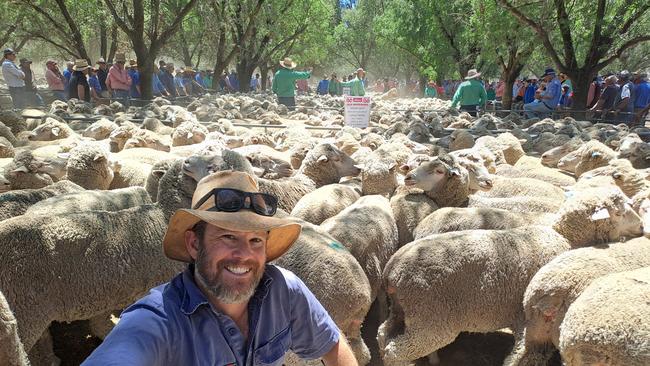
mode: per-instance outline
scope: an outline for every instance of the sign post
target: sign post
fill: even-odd
[[[345,125],[348,126],[362,129],[368,127],[369,123],[371,98],[366,96],[345,96]]]

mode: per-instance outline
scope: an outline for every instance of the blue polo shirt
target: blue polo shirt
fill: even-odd
[[[546,89],[542,96],[551,96],[551,99],[542,99],[542,101],[545,105],[551,109],[555,109],[559,103],[560,99],[562,93],[561,86],[562,85],[557,77],[555,77],[546,85]]]
[[[650,102],[650,82],[644,80],[639,83],[635,88],[635,93],[634,108],[641,109],[645,108]]]
[[[315,359],[324,355],[339,341],[339,330],[329,315],[305,284],[292,272],[273,265],[267,265],[259,285],[248,306],[249,322],[249,340],[245,339],[232,319],[212,307],[194,282],[194,265],[189,265],[187,269],[168,283],[152,289],[149,294],[125,310],[119,322],[102,343],[82,365],[86,366],[97,365],[151,365],[282,366],[285,352],[291,350],[301,358]]]

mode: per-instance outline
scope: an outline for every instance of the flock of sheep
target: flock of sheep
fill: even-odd
[[[0,365],[49,365],[56,361],[48,328],[52,322],[87,321],[94,335],[103,338],[112,328],[111,316],[181,270],[184,264],[166,259],[160,247],[168,220],[177,208],[188,208],[198,180],[213,172],[230,169],[255,174],[261,191],[279,196],[279,213],[303,224],[299,241],[275,263],[294,272],[307,284],[348,338],[360,365],[437,365],[436,351],[453,342],[461,332],[492,332],[509,327],[516,341],[505,365],[545,365],[558,350],[565,365],[650,365],[650,241],[643,236],[650,234],[650,147],[624,125],[594,124],[569,118],[558,120],[524,120],[515,114],[502,118],[487,115],[477,118],[447,110],[449,103],[437,99],[379,100],[373,104],[370,126],[363,130],[343,127],[342,98],[300,96],[297,110],[289,112],[267,95],[204,96],[184,108],[160,99],[145,107],[126,109],[118,103],[95,108],[77,101],[55,102],[42,118],[24,118],[10,111],[0,112],[0,340]],[[236,125],[250,121],[270,125],[291,124],[268,134]],[[311,364],[288,353],[286,365]],[[305,126],[342,127],[336,130],[307,130]],[[81,114],[104,116],[96,121],[80,118]]]

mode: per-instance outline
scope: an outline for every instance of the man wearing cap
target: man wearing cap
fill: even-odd
[[[295,81],[301,79],[309,79],[311,76],[311,71],[300,72],[294,70],[296,64],[291,58],[287,57],[279,62],[281,68],[275,73],[272,85],[272,91],[277,95],[279,103],[285,105],[292,111],[295,106]]]
[[[99,86],[101,87],[101,91],[99,94],[100,97],[105,98],[109,98],[110,96],[106,84],[106,80],[108,76],[108,70],[107,65],[104,58],[99,58],[97,62],[96,74],[99,82]]]
[[[166,63],[161,70],[159,76],[161,82],[164,86],[166,91],[167,91],[169,96],[173,98],[177,97],[176,87],[174,81],[174,77],[173,73],[174,69],[174,65],[171,63]]]
[[[34,83],[35,77],[31,69],[32,61],[23,57],[20,61],[20,68],[25,75],[24,81],[25,85],[24,94],[26,103],[33,104],[40,106],[44,106],[45,104],[43,98],[38,94],[37,89]]]
[[[122,102],[123,105],[128,106],[129,102],[129,92],[132,81],[125,68],[126,58],[124,53],[116,53],[113,66],[109,70],[107,80],[107,88],[112,91],[112,97]]]
[[[460,110],[467,111],[473,116],[477,116],[477,108],[479,107],[484,109],[487,101],[487,94],[483,84],[476,79],[482,75],[475,69],[469,70],[464,82],[461,83],[453,96],[451,108],[455,108],[460,103]]]
[[[530,103],[524,104],[523,108],[525,112],[526,118],[542,118],[546,117],[552,113],[558,105],[562,93],[560,80],[556,76],[555,70],[551,68],[547,68],[542,76],[542,80],[546,83],[545,90],[539,94],[539,98]]]
[[[15,109],[20,109],[24,108],[24,98],[25,81],[24,83],[25,76],[24,72],[19,69],[14,62],[16,59],[16,54],[13,50],[8,48],[3,51],[2,73],[5,81],[9,89],[10,96],[11,96],[13,105]]]
[[[350,87],[350,94],[348,95],[355,96],[365,96],[365,86],[364,82],[365,76],[365,70],[359,67],[356,71],[356,78],[352,74],[348,81],[340,83],[342,87]]]
[[[118,324],[83,365],[198,365],[279,366],[283,364],[285,353],[290,350],[303,359],[321,359],[325,365],[356,366],[357,362],[344,337],[324,308],[301,280],[289,271],[268,263],[284,254],[300,235],[301,226],[293,221],[275,216],[277,197],[260,193],[253,177],[243,172],[223,171],[206,176],[198,184],[192,200],[192,209],[180,209],[172,216],[163,241],[163,251],[169,258],[188,263],[187,269],[167,283],[152,289],[149,294],[124,311]]]
[[[45,77],[48,84],[49,88],[52,92],[54,96],[57,100],[65,101],[67,100],[67,96],[65,92],[65,79],[59,69],[56,61],[52,60],[48,60],[46,63],[46,68]]]
[[[73,98],[90,102],[91,97],[89,84],[87,79],[88,71],[91,68],[88,64],[87,60],[83,59],[77,59],[73,67],[73,74],[70,80],[69,85],[69,91],[68,98],[73,100]]]
[[[634,85],[631,80],[631,76],[629,72],[625,70],[618,75],[618,83],[620,87],[620,92],[614,106],[614,110],[617,115],[617,120],[626,123],[633,121],[634,110],[635,90]]]

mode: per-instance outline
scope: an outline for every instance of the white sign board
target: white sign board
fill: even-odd
[[[351,127],[360,128],[362,129],[368,127],[369,123],[371,98],[366,96],[345,96],[345,125]]]

